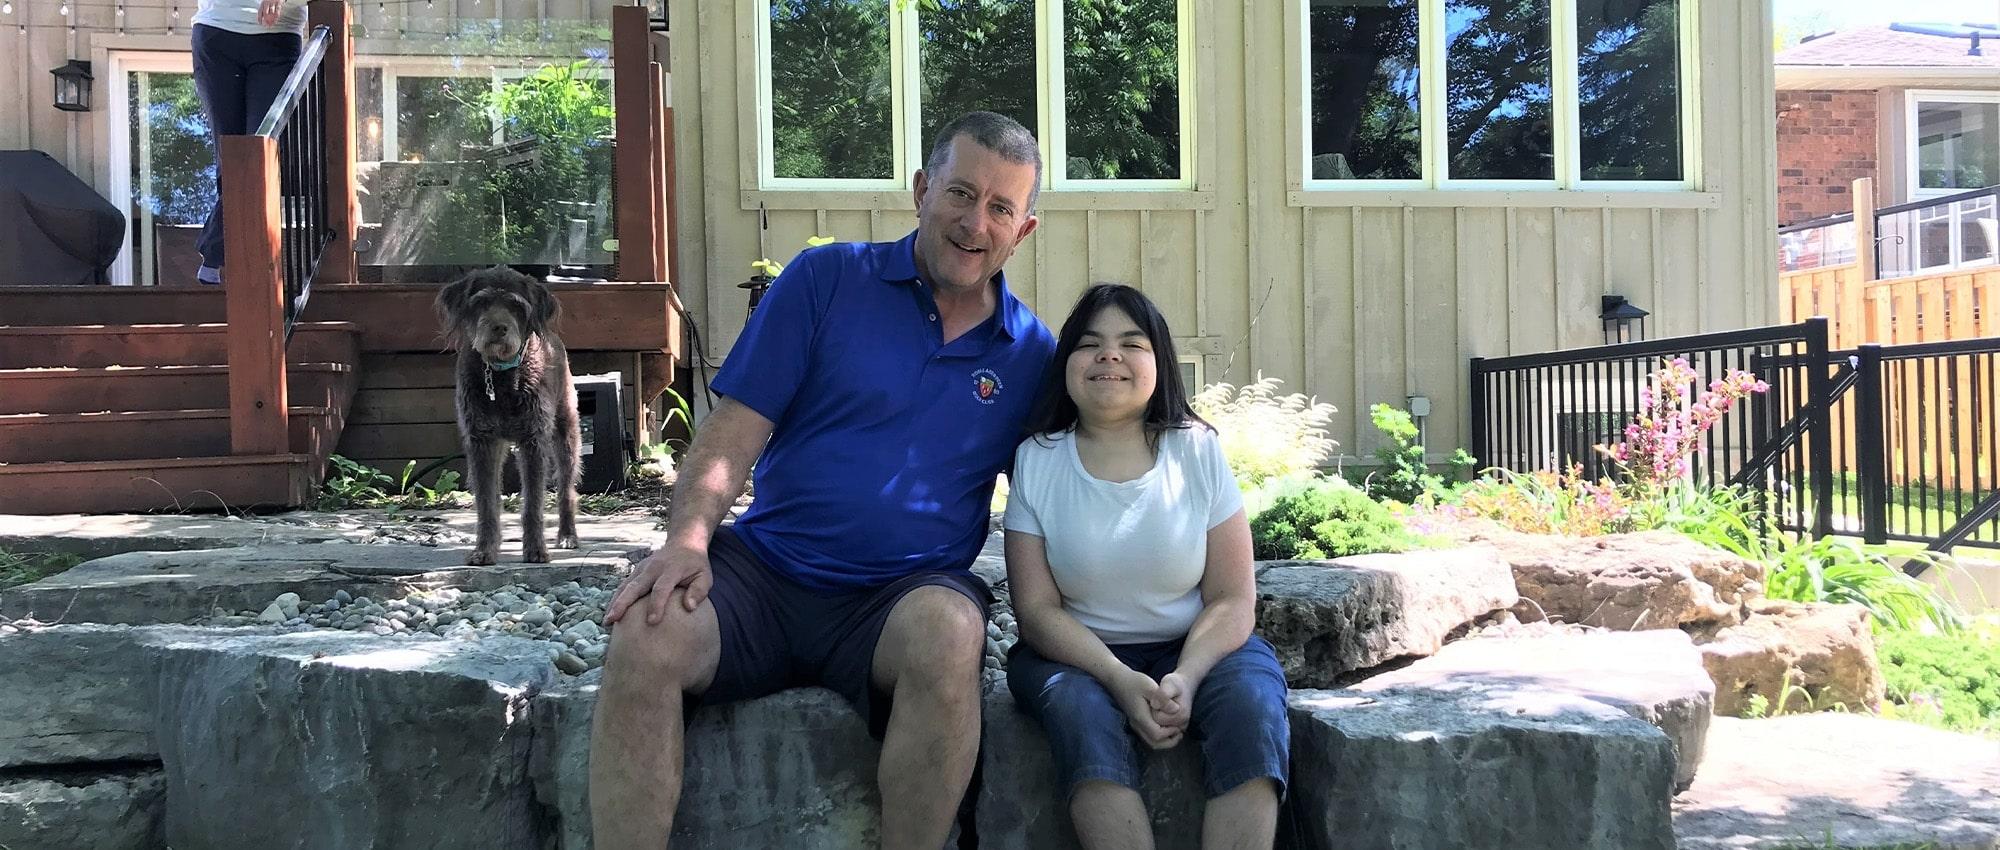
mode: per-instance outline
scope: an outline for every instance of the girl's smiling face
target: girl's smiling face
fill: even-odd
[[[1152,342],[1131,316],[1117,306],[1106,306],[1092,317],[1077,345],[1065,362],[1065,385],[1085,424],[1100,424],[1142,419],[1156,387],[1158,366]]]

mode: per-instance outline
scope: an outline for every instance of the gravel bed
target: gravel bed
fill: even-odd
[[[340,590],[327,599],[311,603],[290,592],[277,596],[262,611],[217,612],[193,624],[212,626],[270,625],[285,630],[340,629],[391,637],[470,640],[493,636],[512,636],[541,642],[558,671],[576,676],[603,665],[610,634],[603,626],[605,609],[616,591],[614,584],[589,579],[568,582],[540,591],[512,584],[487,592],[446,589],[418,591],[398,598],[378,600]],[[1004,602],[996,606],[987,624],[984,665],[987,679],[1003,677],[1006,652],[1018,641],[1018,628],[1011,609]]]

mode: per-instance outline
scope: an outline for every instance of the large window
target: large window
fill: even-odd
[[[1304,0],[1305,175],[1309,188],[1688,188],[1691,151],[1687,0]]]
[[[919,167],[938,128],[967,110],[984,109],[1008,115],[1035,132],[1043,148],[1046,188],[1185,188],[1191,184],[1185,123],[1187,0],[766,0],[758,26],[760,64],[760,183],[767,188],[899,189]]]
[[[1911,200],[1954,194],[2000,184],[2000,92],[1912,92],[1909,96],[1909,152]]]

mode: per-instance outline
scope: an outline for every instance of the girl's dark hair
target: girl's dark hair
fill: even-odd
[[[1157,384],[1144,412],[1144,427],[1149,444],[1156,448],[1159,438],[1167,429],[1183,429],[1195,424],[1215,430],[1194,412],[1182,378],[1169,324],[1154,303],[1138,289],[1122,284],[1098,283],[1084,292],[1061,328],[1054,354],[1028,419],[1028,434],[1040,437],[1074,430],[1078,420],[1078,408],[1066,389],[1065,374],[1067,360],[1076,351],[1091,321],[1104,309],[1116,307],[1129,316],[1149,340],[1156,363]]]

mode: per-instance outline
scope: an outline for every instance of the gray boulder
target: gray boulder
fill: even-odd
[[[0,767],[158,759],[152,732],[153,667],[134,630],[110,626],[68,625],[30,628],[0,637]]]
[[[1567,850],[1674,850],[1669,801],[1673,791],[1674,759],[1671,741],[1659,729],[1605,703],[1524,685],[1506,689],[1443,691],[1415,688],[1374,691],[1292,691],[1290,703],[1293,742],[1292,815],[1297,825],[1296,846],[1305,850],[1457,850],[1464,848],[1563,848]]]
[[[1370,678],[1355,687],[1357,691],[1419,690],[1442,693],[1511,695],[1516,692],[1530,691],[1600,702],[1661,729],[1673,745],[1676,764],[1675,787],[1682,790],[1693,782],[1704,753],[1715,689],[1689,636],[1679,631],[1608,632],[1600,631],[1566,633],[1532,625],[1515,628],[1522,636],[1485,636],[1453,642],[1434,656]]]
[[[1548,619],[1615,630],[1664,629],[1711,623],[1726,625],[1741,621],[1743,604],[1762,596],[1763,566],[1666,530],[1587,537],[1522,534],[1490,526],[1468,525],[1458,530],[1462,539],[1492,547],[1511,568],[1523,603],[1516,611],[1524,620]]]
[[[1509,566],[1489,551],[1476,548],[1358,556],[1323,562],[1270,562],[1258,565],[1258,632],[1276,648],[1291,688],[1335,687],[1346,674],[1373,668],[1398,658],[1434,654],[1452,632],[1492,612],[1512,607],[1518,600]]]
[[[1733,716],[1748,714],[1760,696],[1767,714],[1821,710],[1877,711],[1885,695],[1885,680],[1879,664],[1867,608],[1854,604],[1799,603],[1764,599],[1750,606],[1749,615],[1742,623],[1717,630],[1698,631],[1703,661],[1717,688],[1716,713]]]
[[[28,850],[35,848],[91,848],[95,850],[150,850],[162,846],[159,830],[164,791],[163,773],[155,767],[98,772],[74,769],[39,772],[0,778],[0,847]]]
[[[233,634],[194,629],[162,629],[149,639],[158,667],[154,722],[167,783],[165,837],[170,846],[336,848],[539,846],[546,824],[537,816],[527,770],[533,729],[528,720],[530,698],[554,678],[545,652],[529,642],[505,637],[473,641],[394,639],[347,633]]]

